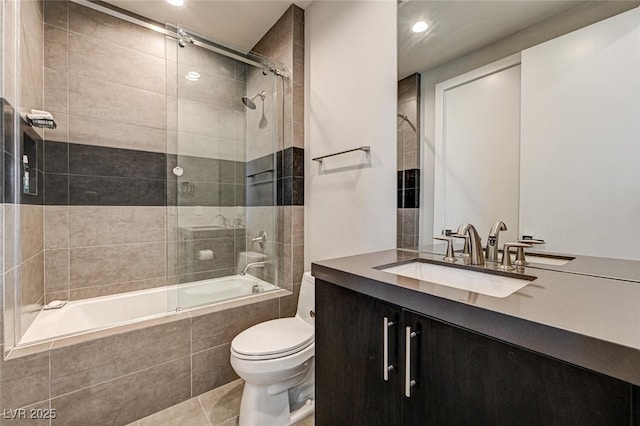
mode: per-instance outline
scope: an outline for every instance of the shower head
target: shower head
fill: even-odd
[[[266,96],[266,92],[264,90],[259,93],[251,97],[243,96],[242,99],[243,104],[247,107],[253,110],[256,109],[256,105],[253,100],[257,97],[260,97],[263,102]]]

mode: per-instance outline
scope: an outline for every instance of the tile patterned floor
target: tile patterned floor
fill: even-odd
[[[127,426],[234,426],[238,424],[238,415],[243,386],[243,381],[240,379],[215,389],[132,423]],[[297,426],[314,426],[314,416],[312,415],[295,424]]]

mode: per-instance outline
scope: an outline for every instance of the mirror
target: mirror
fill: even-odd
[[[437,132],[443,118],[437,106],[448,93],[444,83],[514,55],[522,62],[520,112],[519,168],[513,176],[498,176],[507,181],[517,179],[515,223],[506,223],[515,231],[508,238],[518,238],[526,234],[546,240],[548,251],[623,259],[640,260],[640,232],[634,224],[640,212],[640,173],[637,166],[640,162],[640,126],[636,117],[640,115],[639,50],[640,2],[411,2],[400,5],[398,12],[399,79],[419,72],[421,81],[420,246],[430,246],[434,235],[440,234],[442,228],[456,228],[463,216],[470,222],[481,222],[474,213],[459,215],[450,224],[440,205],[447,196],[446,172],[447,162]],[[466,199],[488,197],[488,184],[474,185],[476,175],[456,177],[468,183]],[[431,29],[413,39],[408,33],[409,24],[419,19],[431,21]],[[499,153],[482,160],[472,173],[488,173],[501,162]],[[467,83],[477,81],[478,76],[469,75],[467,80],[448,87],[466,87]],[[485,224],[477,229],[486,241],[490,225]],[[500,212],[483,211],[489,218],[502,219]],[[469,126],[466,120],[463,125],[447,123],[457,128]],[[427,57],[422,65],[417,56]],[[502,127],[498,116],[494,126]],[[467,156],[471,162],[479,156]],[[506,22],[494,20],[493,14]],[[617,48],[626,49],[621,55]]]

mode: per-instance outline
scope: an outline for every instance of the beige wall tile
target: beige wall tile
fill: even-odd
[[[190,358],[187,357],[156,366],[136,373],[120,377],[114,380],[87,388],[52,399],[51,406],[56,408],[58,417],[51,422],[52,426],[63,425],[79,425],[126,424],[186,400],[190,397]]]
[[[70,115],[113,121],[160,129],[164,129],[166,125],[165,98],[163,94],[125,86],[97,79],[74,75],[69,82],[69,107]],[[96,131],[104,132],[104,129],[96,129]]]
[[[296,315],[297,305],[299,294],[300,288],[300,284],[294,284],[292,294],[288,296],[280,297],[280,318],[292,317]]]
[[[292,5],[293,13],[293,43],[304,46],[304,10],[297,6]]]
[[[177,121],[179,129],[186,132],[196,134],[225,139],[235,139],[235,128],[234,119],[235,115],[233,110],[205,103],[180,98],[178,101],[178,117]]]
[[[292,206],[292,233],[291,244],[297,245],[304,244],[304,206]]]
[[[38,87],[31,86],[26,78],[21,78],[19,83],[20,85],[20,105],[19,112],[22,114],[30,113],[31,109],[43,109],[43,99],[42,82],[39,83]],[[44,129],[40,128],[32,128],[40,137],[44,137]],[[41,74],[38,78],[42,78]]]
[[[30,105],[42,106],[43,80],[43,71],[42,67],[44,51],[43,20],[38,0],[26,0],[20,2],[21,41],[20,48],[20,62],[21,66],[20,77],[35,97],[38,102]],[[27,106],[27,109],[34,108],[41,109],[36,106]]]
[[[16,339],[16,332],[15,334],[16,325],[15,289],[20,285],[21,277],[21,267],[16,267],[5,274],[3,283],[4,287],[4,291],[3,330],[3,341],[6,347],[10,347],[14,346]]]
[[[419,80],[420,76],[416,73],[403,79],[398,82],[398,102],[403,103],[408,101],[417,99],[419,95]]]
[[[117,44],[162,58],[165,56],[165,36],[161,34],[93,10],[77,4],[69,3],[69,31],[86,35],[109,42]]]
[[[26,356],[7,361],[4,360],[4,356],[0,357],[0,370],[2,374],[0,377],[0,386],[2,390],[0,394],[0,404],[3,409],[14,409],[23,407],[49,399],[49,352],[43,352],[38,354]]]
[[[161,277],[165,276],[166,271],[165,252],[165,243],[147,243],[143,244],[76,248],[70,249],[70,290],[84,288]]]
[[[26,261],[22,264],[21,297],[21,310],[20,314],[21,320],[20,326],[22,335],[24,334],[35,318],[41,309],[44,301],[44,252],[40,252]]]
[[[68,1],[54,0],[45,0],[44,5],[44,22],[49,25],[64,29],[67,29],[68,25]]]
[[[5,272],[15,267],[19,261],[18,256],[19,258],[20,249],[16,247],[17,241],[16,234],[19,230],[16,229],[17,223],[16,219],[19,212],[20,206],[15,204],[6,204],[3,206],[4,218],[3,228],[4,244],[4,270]]]
[[[16,107],[18,98],[18,88],[16,81],[18,75],[17,70],[17,66],[19,59],[17,55],[16,47],[17,43],[15,43],[19,33],[18,28],[14,25],[16,21],[15,16],[17,12],[17,5],[20,3],[16,0],[3,1],[3,11],[4,17],[3,28],[3,53],[2,64],[4,84],[3,91],[3,97],[11,104]]]
[[[53,69],[45,68],[44,79],[45,90],[44,93],[44,104],[45,110],[54,113],[59,112],[64,114],[68,114],[68,74],[64,71],[60,71]],[[58,122],[58,118],[57,114],[53,116]]]
[[[197,352],[231,342],[234,337],[242,331],[251,326],[267,320],[278,318],[278,300],[274,299],[257,303],[197,317],[193,318],[192,323],[192,352]]]
[[[238,379],[237,375],[230,364],[230,344],[225,344],[204,351],[192,354],[192,392],[194,396],[201,394]]]
[[[293,122],[304,122],[304,85],[294,84],[293,87]]]
[[[48,140],[65,142],[69,142],[69,115],[60,113],[55,113],[54,116],[57,125],[57,129],[45,129],[45,139]]]
[[[186,319],[122,334],[118,334],[105,338],[58,349],[51,349],[51,391],[53,397],[107,381],[123,375],[132,373],[165,363],[170,361],[189,356],[190,346],[190,321]]]
[[[166,131],[161,129],[95,118],[91,118],[79,115],[73,115],[69,117],[68,134],[67,139],[71,142],[97,146],[103,146],[115,148],[130,149],[157,152],[166,152]]]
[[[21,259],[25,261],[44,249],[44,229],[43,206],[20,205],[20,221],[21,249]]]
[[[293,44],[293,60],[292,81],[296,84],[304,84],[304,44]]]
[[[292,250],[292,274],[293,284],[301,284],[302,276],[304,272],[304,247],[303,243],[298,245],[293,245]]]
[[[226,74],[222,75],[218,75],[214,70],[207,68],[197,68],[192,65],[180,63],[179,65],[168,64],[168,69],[171,70],[175,69],[176,76],[167,76],[167,80],[169,85],[177,83],[177,92],[170,95],[177,96],[182,99],[187,99],[220,107],[239,111],[243,111],[243,105],[240,98],[245,95],[244,80],[238,80]],[[184,77],[190,71],[197,71],[202,77],[197,81],[191,81]]]
[[[80,75],[164,94],[165,90],[165,63],[164,59],[102,40],[75,33],[69,33],[69,72],[73,75]]]
[[[68,31],[48,25],[44,25],[44,66],[48,68],[64,71],[68,71]]]
[[[283,245],[282,258],[282,268],[280,271],[280,276],[283,278],[284,288],[290,291],[292,290],[293,280],[293,245],[284,243]]]
[[[150,289],[160,287],[167,285],[167,279],[163,277],[156,278],[108,285],[103,285],[92,287],[79,288],[70,290],[69,295],[69,300],[76,300],[122,293],[134,291]]]
[[[165,223],[166,207],[122,206],[69,206],[69,243],[70,247],[100,246],[105,245],[127,244],[165,241]]]
[[[55,250],[45,250],[45,264],[44,268],[45,274],[45,293],[51,293],[64,291],[68,293],[69,287],[69,249],[57,249]]]
[[[52,249],[69,248],[69,206],[44,206],[44,219],[45,223],[44,227],[45,249]]]

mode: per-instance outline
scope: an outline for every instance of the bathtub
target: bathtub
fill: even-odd
[[[57,338],[145,320],[172,314],[176,312],[236,299],[278,289],[274,285],[249,275],[235,275],[226,277],[205,280],[184,284],[156,288],[74,301],[69,302],[61,308],[41,311],[20,340],[19,346],[32,344]]]

